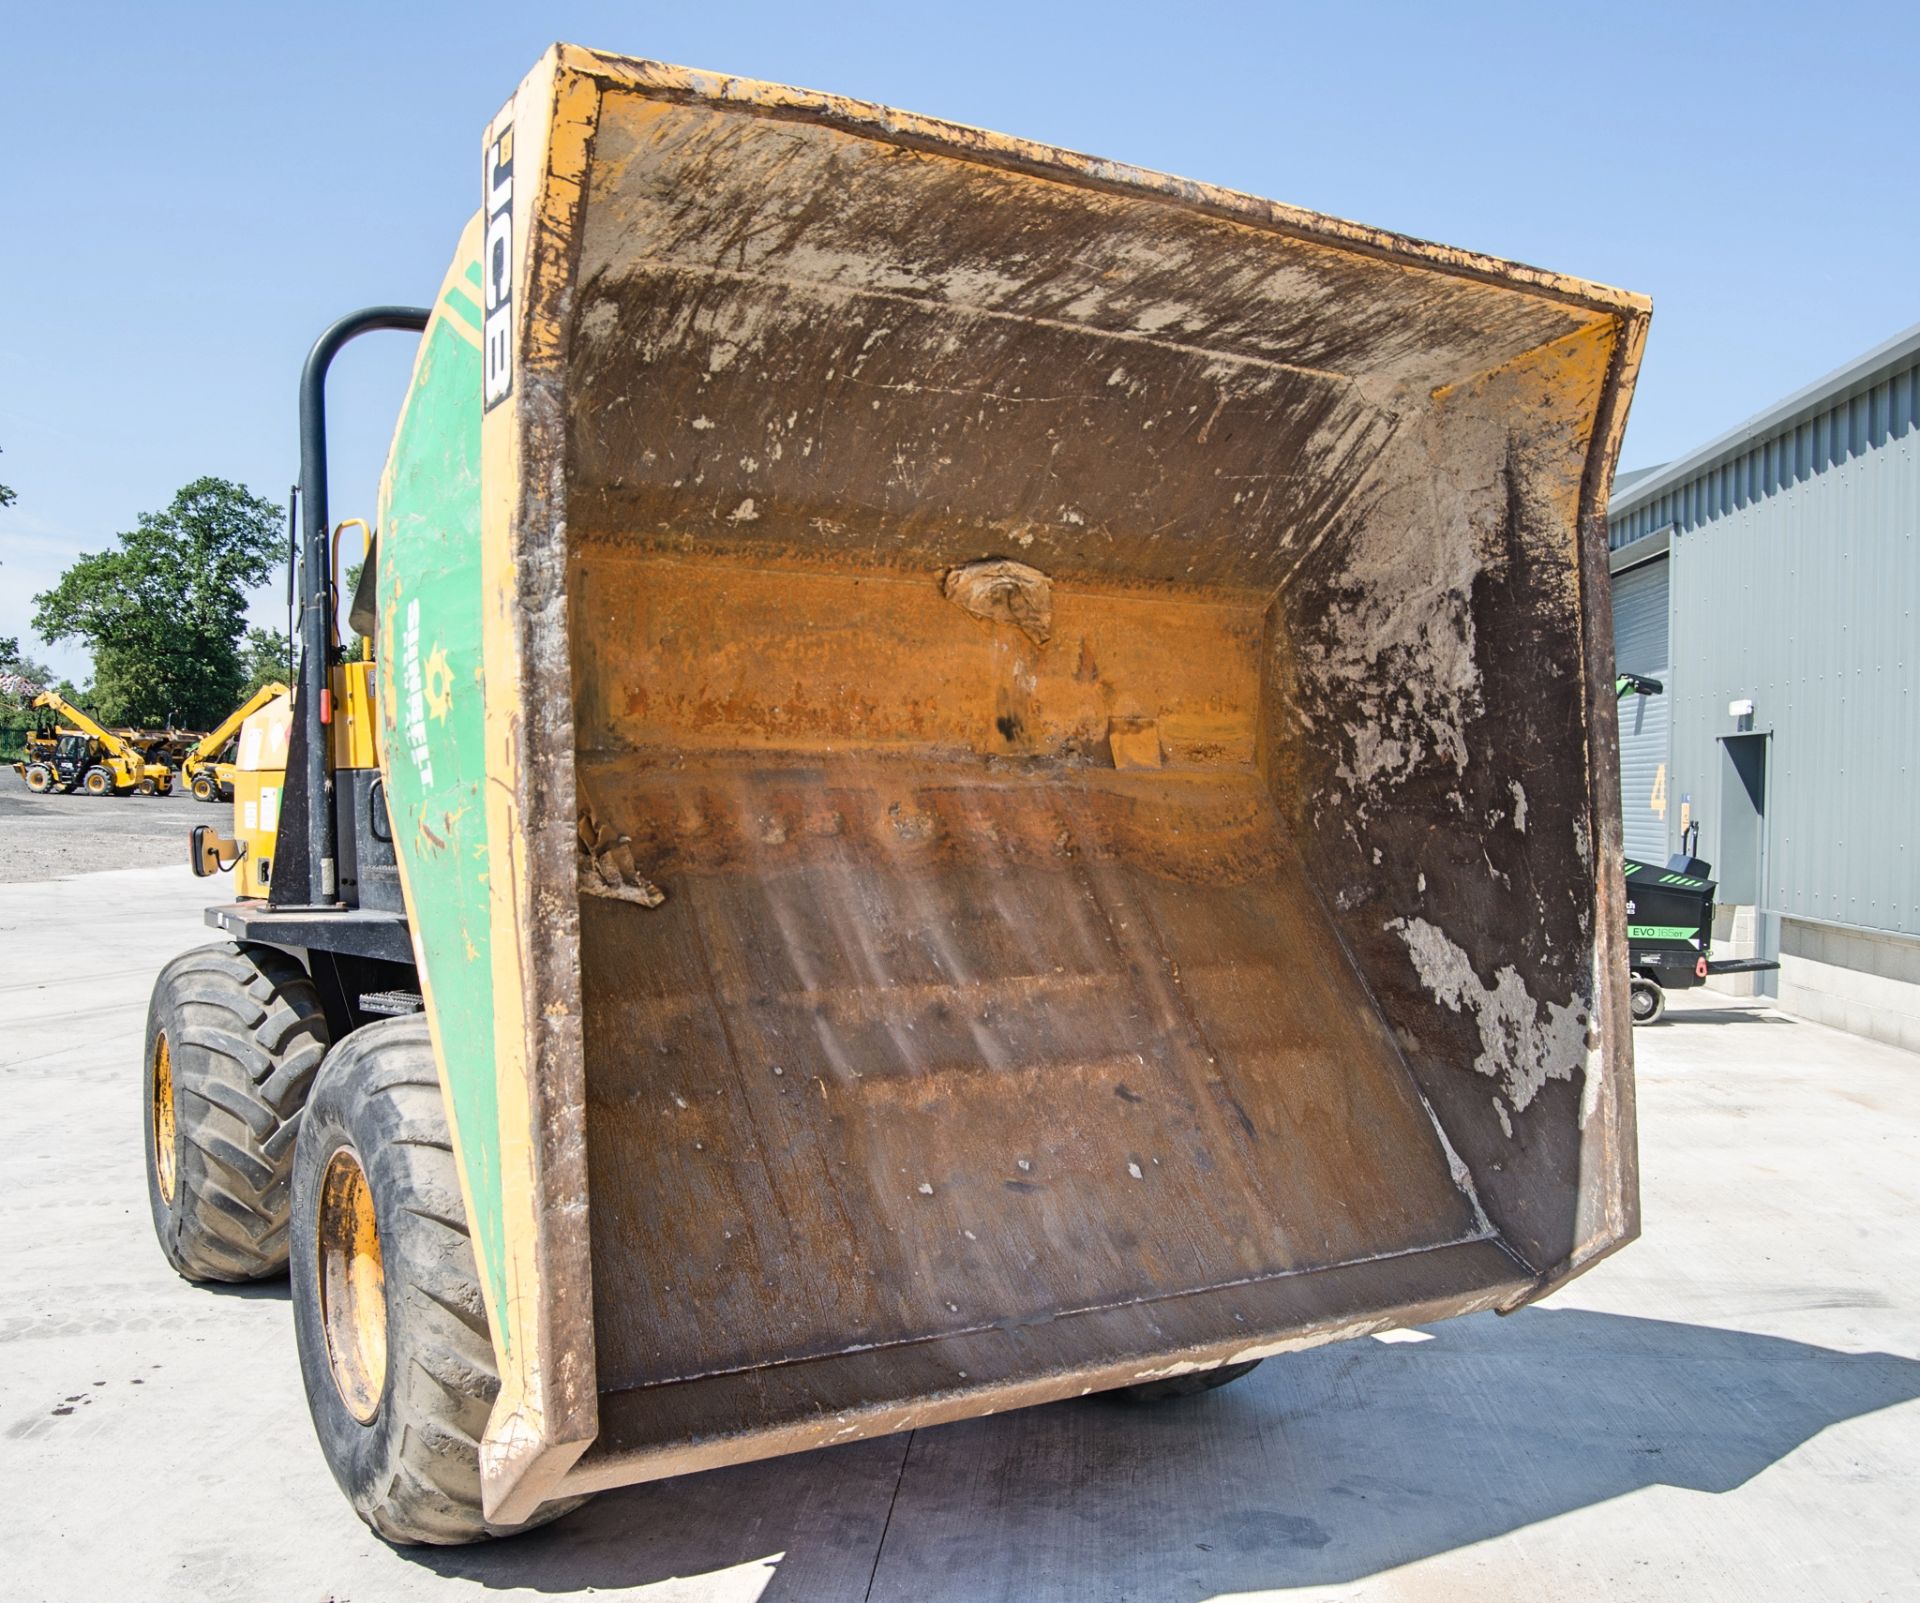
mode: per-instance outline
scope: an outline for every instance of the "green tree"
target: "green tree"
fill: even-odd
[[[17,498],[15,491],[4,483],[0,483],[0,508],[13,505]]]
[[[104,722],[157,724],[170,718],[181,727],[208,727],[226,714],[240,698],[247,675],[242,651],[247,591],[268,579],[283,548],[280,507],[228,481],[207,476],[182,487],[165,511],[140,514],[135,529],[121,533],[111,551],[82,555],[50,590],[35,597],[34,628],[46,640],[80,639],[91,649],[94,667],[91,695]]]
[[[248,628],[240,649],[243,681],[236,703],[247,698],[267,683],[276,681],[290,684],[288,637],[284,632],[255,626]]]

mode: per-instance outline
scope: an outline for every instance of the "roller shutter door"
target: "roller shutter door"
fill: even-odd
[[[1664,863],[1670,853],[1668,821],[1675,811],[1664,782],[1669,776],[1669,694],[1629,697],[1619,703],[1622,809],[1626,855],[1653,863]],[[1613,576],[1616,667],[1660,679],[1671,690],[1668,625],[1669,560],[1662,558]]]

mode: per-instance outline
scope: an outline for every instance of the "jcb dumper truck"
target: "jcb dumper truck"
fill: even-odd
[[[152,1206],[163,1250],[191,1278],[291,1275],[301,1364],[321,1447],[354,1507],[392,1541],[459,1542],[540,1522],[599,1489],[1099,1391],[1191,1391],[1295,1348],[1538,1298],[1636,1234],[1637,1200],[1603,508],[1649,310],[1637,296],[1114,163],[837,97],[557,46],[484,130],[480,203],[428,308],[373,307],[324,334],[303,377],[303,661],[272,847],[245,858],[267,892],[209,910],[224,938],[161,972],[146,1034]],[[355,610],[374,664],[333,661],[323,377],[343,342],[371,328],[422,329]]]

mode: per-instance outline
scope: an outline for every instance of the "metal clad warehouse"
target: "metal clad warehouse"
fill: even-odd
[[[1689,818],[1700,823],[1700,851],[1721,883],[1716,954],[1778,956],[1781,1005],[1816,1019],[1920,1051],[1920,694],[1913,683],[1920,664],[1920,327],[1915,327],[1678,462],[1622,481],[1609,510],[1618,666],[1662,679],[1665,694],[1622,702],[1622,805],[1628,854],[1663,862]]]

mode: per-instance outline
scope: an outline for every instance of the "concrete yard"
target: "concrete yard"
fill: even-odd
[[[1280,1358],[1219,1394],[1145,1410],[1092,1399],[613,1493],[539,1535],[478,1549],[392,1551],[359,1524],[331,1483],[305,1416],[284,1283],[205,1290],[174,1277],[151,1240],[141,1160],[140,1045],[149,984],[167,955],[209,937],[198,915],[211,887],[165,865],[0,885],[0,1208],[0,1549],[10,1599],[240,1599],[345,1603],[566,1594],[677,1600],[1128,1600],[1169,1603],[1248,1595],[1356,1599],[1892,1599],[1920,1597],[1920,1056],[1789,1019],[1755,1002],[1677,1003],[1667,1023],[1638,1033],[1645,1238],[1538,1308]],[[0,839],[22,851],[18,811],[0,818]],[[151,803],[109,805],[144,827]],[[183,836],[191,804],[164,804]]]

